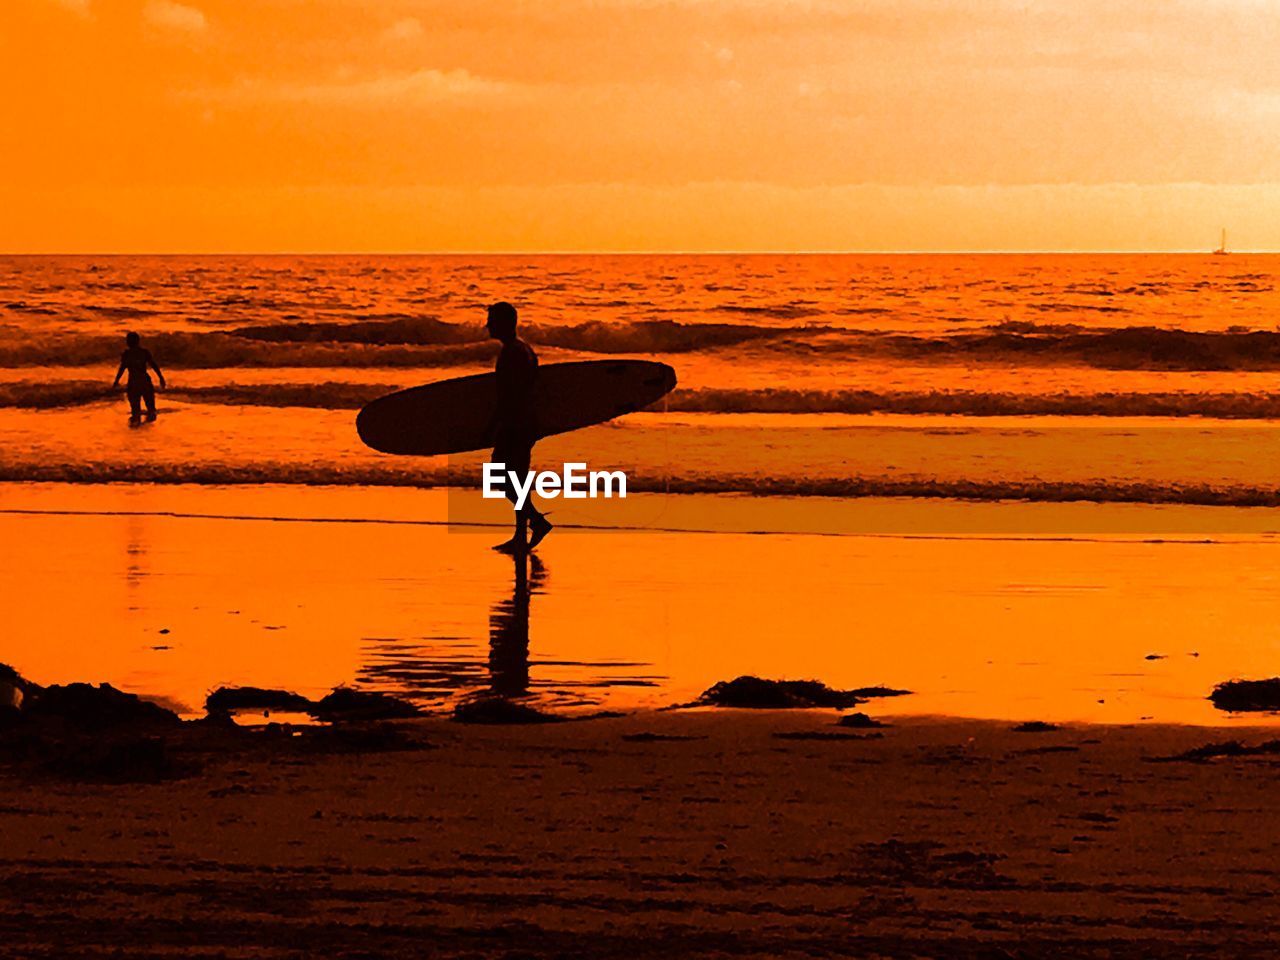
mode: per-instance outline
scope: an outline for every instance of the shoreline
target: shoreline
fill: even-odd
[[[657,492],[644,489],[604,503],[555,501],[556,513],[576,518],[557,525],[567,530],[678,533],[769,534],[828,536],[926,536],[1062,538],[1185,536],[1255,537],[1280,541],[1280,508],[1253,505],[1072,500],[1062,501],[965,499],[960,497],[775,495],[757,496],[744,491]],[[499,528],[509,525],[504,504],[480,499],[478,486],[445,486],[398,481],[371,485],[273,482],[202,483],[181,480],[98,480],[87,476],[76,480],[0,480],[7,501],[0,514],[91,516],[167,516],[209,519],[391,524]],[[183,509],[195,501],[278,505],[274,508],[238,513]],[[667,527],[653,522],[657,516],[677,521]],[[137,509],[137,504],[148,500],[162,507]],[[66,507],[68,501],[90,504],[83,508]]]
[[[913,690],[913,695],[873,705],[873,713],[1117,723],[1168,721],[1234,729],[1251,722],[1216,710],[1206,698],[1225,679],[1273,677],[1271,572],[1278,540],[1265,532],[1267,519],[1244,515],[1234,533],[1203,534],[1203,509],[1056,508],[906,502],[844,505],[791,500],[764,514],[751,498],[679,497],[628,500],[632,529],[577,530],[570,514],[524,573],[487,547],[499,531],[487,526],[450,528],[447,520],[501,524],[501,504],[430,490],[25,485],[6,487],[6,511],[0,511],[0,530],[16,547],[0,560],[0,573],[25,600],[15,608],[14,635],[45,639],[25,646],[15,667],[42,682],[101,681],[174,704],[191,716],[214,687],[251,685],[317,697],[343,684],[402,695],[434,713],[489,685],[507,684],[553,712],[634,711],[687,702],[715,683],[747,674],[772,679],[816,679],[843,690],[880,684]],[[1082,517],[1103,518],[1109,531],[1085,535],[1045,533]],[[1146,533],[1153,520],[1183,533]],[[1238,599],[1224,611],[1224,590]]]
[[[874,415],[741,414],[696,416],[638,413],[620,421],[546,439],[537,446],[540,465],[588,460],[593,469],[624,470],[630,491],[661,495],[737,494],[762,500],[959,500],[1004,506],[1013,503],[1237,506],[1276,510],[1280,493],[1266,465],[1280,449],[1280,433],[1272,423],[1202,420],[1178,422],[1131,418],[1004,418]],[[463,491],[479,486],[482,452],[446,458],[400,458],[377,454],[358,443],[351,412],[284,407],[204,405],[164,401],[157,426],[134,431],[110,404],[36,412],[0,408],[0,430],[9,440],[0,462],[3,482],[152,482],[156,484],[343,486],[405,487],[446,484]]]

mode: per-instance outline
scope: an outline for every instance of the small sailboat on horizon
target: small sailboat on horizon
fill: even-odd
[[[1227,255],[1228,252],[1226,246],[1226,232],[1224,227],[1221,232],[1220,246],[1211,252],[1215,255]]]

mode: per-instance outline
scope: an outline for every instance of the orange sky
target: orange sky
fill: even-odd
[[[539,0],[0,0],[0,251],[90,251],[1207,249],[1225,224],[1234,248],[1280,250],[1280,3],[1262,0]]]

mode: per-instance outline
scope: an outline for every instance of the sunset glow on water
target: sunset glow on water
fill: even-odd
[[[7,576],[25,592],[69,557],[61,532],[76,527],[76,584],[93,588],[76,604],[50,596],[24,625],[58,638],[20,661],[30,672],[70,679],[86,673],[199,710],[205,692],[223,683],[318,691],[343,683],[409,693],[438,710],[491,680],[495,619],[511,600],[512,570],[484,548],[502,521],[501,507],[480,502],[480,455],[419,459],[378,455],[358,442],[354,408],[389,390],[488,368],[494,349],[480,337],[481,305],[500,293],[515,298],[544,361],[632,356],[666,360],[678,370],[678,390],[652,411],[541,442],[537,455],[549,470],[574,459],[628,472],[630,502],[555,502],[560,530],[529,593],[526,692],[576,710],[663,705],[691,699],[716,680],[751,672],[917,691],[879,706],[890,711],[1071,719],[1226,722],[1204,698],[1217,681],[1266,671],[1273,645],[1277,433],[1271,384],[1280,364],[1272,257],[1060,257],[22,258],[5,260],[0,471],[13,485],[5,508],[88,512],[83,515],[5,513],[16,550]],[[106,388],[118,330],[139,327],[170,377],[158,423],[131,431]],[[436,525],[474,521],[495,525],[468,536]],[[414,488],[460,483],[448,496]]]

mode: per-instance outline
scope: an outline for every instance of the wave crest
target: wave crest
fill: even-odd
[[[705,388],[677,390],[655,407],[675,412],[723,414],[771,413],[776,414],[892,414],[984,417],[1005,416],[1196,417],[1232,420],[1280,419],[1280,393],[1119,392],[1075,394],[1022,394],[1006,392],[956,391],[904,391]],[[171,386],[165,395],[194,403],[353,410],[400,387],[385,382],[233,383],[193,387]],[[101,380],[50,381],[24,380],[0,384],[0,407],[49,409],[82,405],[111,398],[114,394]]]
[[[738,346],[815,362],[881,358],[919,363],[1014,364],[1029,366],[1081,366],[1114,370],[1221,371],[1267,371],[1280,369],[1280,331],[1244,329],[1198,332],[1152,327],[1088,328],[1073,324],[1039,324],[1016,320],[978,329],[928,335],[819,326],[780,326],[746,323],[683,323],[668,319],[627,322],[593,322],[564,326],[529,324],[521,327],[532,344],[588,354],[678,355]],[[492,358],[495,346],[475,326],[444,323],[432,317],[397,316],[351,323],[303,322],[239,328],[229,331],[156,333],[146,339],[161,364],[190,368],[253,367],[383,367],[442,366]],[[119,354],[120,342],[115,336],[56,333],[38,339],[5,333],[0,339],[0,366],[13,368],[42,365],[76,366],[108,363]]]
[[[883,356],[920,362],[992,362],[1034,365],[1082,365],[1103,369],[1129,370],[1216,371],[1280,369],[1280,331],[1240,330],[1200,332],[1151,327],[1134,327],[1089,329],[1069,324],[1038,324],[1016,321],[987,327],[982,330],[930,337],[872,332],[855,332],[810,343],[788,340],[785,346],[810,356],[835,355]]]
[[[622,323],[594,321],[573,325],[522,324],[522,333],[533,343],[573,350],[608,354],[633,353],[689,352],[791,333],[802,334],[809,328],[785,328],[729,323],[690,324],[666,320],[653,320]],[[479,326],[451,324],[429,317],[398,316],[387,320],[368,320],[351,323],[289,323],[260,327],[243,327],[230,332],[236,336],[253,340],[281,343],[338,343],[376,345],[434,345],[485,342]]]
[[[223,332],[198,333],[174,332],[148,335],[145,342],[163,368],[212,369],[227,367],[445,367],[493,358],[493,344],[481,341],[432,345],[313,342],[255,340]],[[52,335],[39,340],[0,340],[0,367],[17,368],[32,366],[83,366],[111,364],[120,354],[120,341],[117,337]]]
[[[665,409],[683,412],[734,413],[823,413],[872,414],[876,413],[946,415],[982,417],[997,416],[1202,417],[1222,419],[1280,419],[1280,394],[1161,392],[1142,393],[1130,392],[1074,394],[1022,394],[1006,392],[944,391],[800,390],[786,389],[703,389],[674,391]]]
[[[1056,481],[1030,478],[1009,480],[949,479],[922,477],[768,477],[723,475],[675,478],[636,475],[627,479],[629,492],[692,494],[719,493],[790,497],[951,499],[984,502],[1007,501],[1058,503],[1081,502],[1249,507],[1280,507],[1280,487],[1096,480]],[[288,484],[334,486],[440,486],[476,488],[478,472],[473,468],[426,464],[412,466],[308,465],[266,462],[242,464],[136,463],[33,463],[0,461],[0,482],[141,483],[221,485]]]

